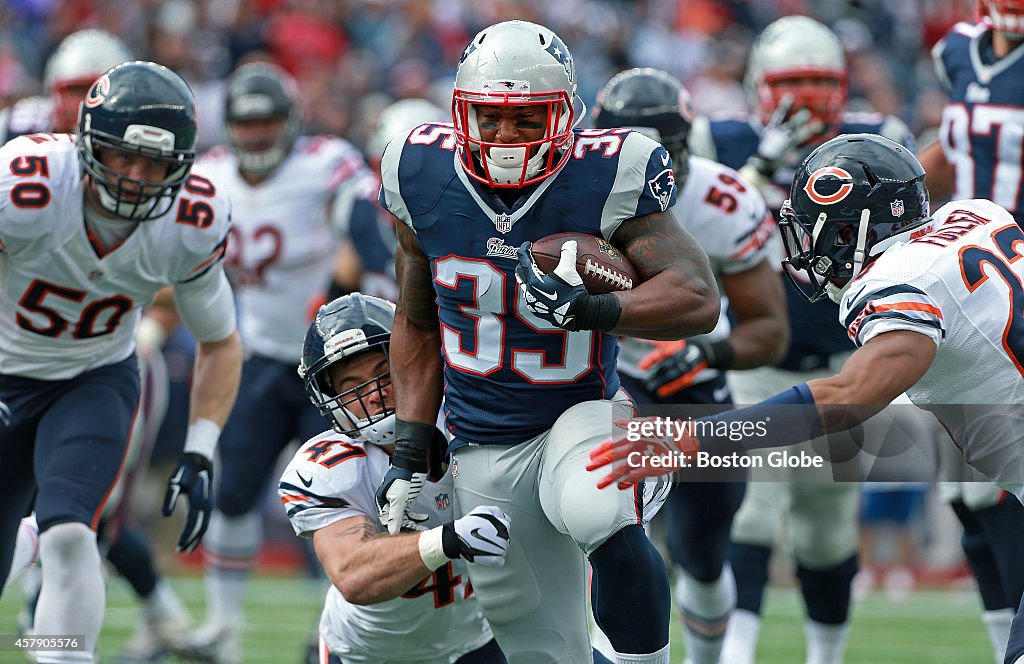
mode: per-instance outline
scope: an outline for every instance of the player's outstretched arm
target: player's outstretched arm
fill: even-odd
[[[720,307],[720,296],[706,253],[689,233],[682,229],[670,210],[625,220],[612,237],[613,244],[623,252],[637,271],[641,282],[635,289],[614,293],[621,303],[622,312],[614,334],[651,339],[680,339],[710,332],[717,323]]]
[[[606,440],[591,452],[588,470],[611,469],[597,484],[602,488],[613,483],[622,488],[645,478],[668,474],[681,469],[677,462],[701,452],[713,455],[795,445],[825,434],[847,430],[870,418],[917,382],[929,368],[936,352],[934,341],[922,334],[904,329],[878,334],[855,352],[836,376],[811,381],[789,389],[758,404],[687,423],[656,428],[658,418],[649,418],[648,434],[637,425],[644,422],[616,422],[628,432],[620,438]],[[719,436],[713,432],[735,430],[735,424],[769,422],[762,435],[747,436],[738,441],[727,435]],[[674,463],[649,462],[651,456],[659,456]]]
[[[412,588],[434,570],[457,558],[473,563],[494,566],[503,565],[509,542],[509,519],[499,508],[481,505],[453,523],[446,524],[425,532],[406,533],[390,536],[380,531],[370,518],[359,516],[347,518],[317,530],[313,536],[314,547],[318,557],[332,582],[350,603],[362,605],[374,604],[396,598]]]
[[[208,526],[212,508],[211,492],[214,454],[219,436],[234,404],[240,380],[242,360],[242,343],[235,327],[235,311],[232,292],[220,266],[198,279],[174,287],[175,299],[183,322],[198,340],[193,383],[190,398],[190,424],[182,456],[169,481],[162,512],[167,517],[173,512],[179,495],[184,495],[189,503],[185,527],[178,544],[178,550],[188,552],[198,546]]]

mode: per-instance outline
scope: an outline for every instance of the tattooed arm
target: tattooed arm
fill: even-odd
[[[720,309],[719,292],[706,254],[693,237],[680,226],[670,211],[625,220],[613,236],[611,242],[623,252],[638,272],[641,284],[630,291],[615,292],[623,309],[615,334],[649,339],[675,340],[709,332],[716,326]]]
[[[375,521],[365,516],[355,516],[338,521],[316,531],[313,536],[315,551],[329,577],[348,602],[359,605],[374,604],[398,597],[432,573],[422,561],[418,544],[420,533],[402,533],[392,537],[381,531]]]
[[[440,332],[429,260],[423,253],[413,232],[400,220],[396,225],[399,244],[396,256],[396,271],[399,287],[399,294],[390,347],[390,365],[398,419],[406,421],[434,425],[441,405],[443,382],[443,371]]]

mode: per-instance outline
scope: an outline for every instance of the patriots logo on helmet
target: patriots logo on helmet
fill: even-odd
[[[461,56],[459,62],[461,65],[477,48],[476,42],[470,42]]]
[[[667,210],[675,187],[675,177],[672,168],[666,168],[648,182],[648,186],[651,193],[658,201],[662,211]]]
[[[450,501],[449,497],[447,493],[441,493],[435,496],[435,500],[438,510],[443,511],[448,509],[450,505]]]
[[[574,83],[572,57],[567,48],[557,37],[550,41],[549,45],[544,50],[550,54],[564,67],[567,76],[570,83]]]

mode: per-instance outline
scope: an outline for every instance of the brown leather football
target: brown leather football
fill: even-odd
[[[577,241],[577,256],[576,267],[588,292],[595,295],[624,290],[629,290],[639,283],[637,273],[626,257],[617,249],[601,237],[578,233],[568,232],[544,237],[532,243],[531,254],[538,267],[546,273],[552,272],[559,262],[563,243],[570,240]]]

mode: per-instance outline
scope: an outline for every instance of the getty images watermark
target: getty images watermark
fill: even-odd
[[[666,468],[679,469],[691,468],[714,469],[781,468],[822,468],[826,465],[823,456],[802,450],[789,450],[773,451],[765,455],[749,455],[744,452],[718,453],[714,454],[704,451],[693,453],[666,450],[660,453],[632,452],[626,458],[627,464],[632,467]],[[653,417],[639,420],[629,420],[625,425],[626,439],[632,442],[643,440],[654,440],[678,442],[689,436],[726,438],[736,443],[751,438],[762,438],[766,436],[771,417],[758,421],[727,422],[695,419],[691,417],[681,420],[669,417]]]

